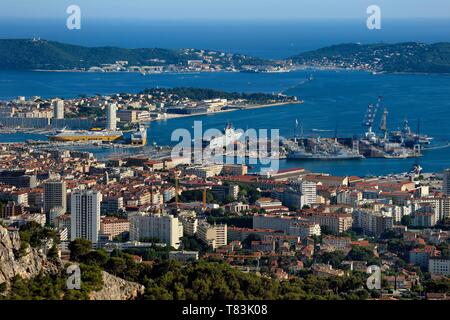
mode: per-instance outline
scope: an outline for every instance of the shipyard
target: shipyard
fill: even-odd
[[[388,108],[382,106],[382,97],[379,97],[376,104],[369,104],[362,124],[365,129],[364,135],[359,136],[346,137],[338,136],[337,128],[336,126],[334,138],[324,138],[317,135],[322,132],[332,131],[331,130],[313,129],[314,136],[305,137],[303,130],[303,124],[296,119],[293,138],[288,138],[283,141],[283,146],[287,159],[320,160],[358,160],[366,158],[379,158],[394,159],[417,158],[422,156],[424,151],[432,142],[433,138],[426,135],[421,134],[420,130],[413,132],[409,125],[408,119],[403,121],[403,127],[398,130],[389,131],[388,126]],[[375,123],[378,111],[383,107],[379,128],[379,132],[376,132]],[[420,121],[417,127],[420,128]],[[447,145],[440,147],[447,147]]]

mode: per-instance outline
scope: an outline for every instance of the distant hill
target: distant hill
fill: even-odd
[[[167,49],[153,48],[131,49],[115,47],[87,47],[44,40],[18,39],[0,39],[0,70],[69,70],[73,69],[86,70],[92,67],[99,67],[106,64],[113,64],[117,61],[126,60],[129,66],[164,66],[175,65],[180,70],[187,66],[189,60],[194,60],[200,63],[206,63],[216,70],[235,70],[246,71],[270,70],[284,64],[289,66],[288,62],[307,66],[348,68],[380,72],[441,73],[450,73],[450,43],[423,44],[414,42],[393,44],[343,44],[331,46],[308,52],[302,53],[282,61],[271,61],[240,54],[225,53],[213,50],[185,49]]]
[[[394,72],[429,73],[450,73],[450,43],[445,43],[427,44],[411,42],[412,43],[384,44],[341,44],[323,48],[318,50],[303,53],[290,58],[294,63],[312,66],[354,68],[373,71]]]
[[[4,39],[0,41],[0,69],[7,70],[35,70],[33,69],[54,70],[87,69],[93,66],[100,66],[103,64],[111,64],[122,59],[128,61],[130,65],[142,66],[143,65],[187,65],[187,60],[198,60],[202,54],[208,54],[216,64],[219,64],[225,67],[231,65],[238,67],[248,64],[248,65],[267,64],[268,62],[264,60],[243,55],[231,54],[227,54],[214,51],[205,53],[203,50],[185,49],[176,50],[155,48],[129,49],[114,47],[87,47],[60,43],[52,41],[24,39]]]

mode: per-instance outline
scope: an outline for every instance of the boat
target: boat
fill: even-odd
[[[144,125],[140,125],[136,131],[131,134],[131,144],[134,145],[141,145],[143,146],[147,144],[147,130]]]
[[[213,139],[208,140],[208,139],[203,141],[203,145],[206,146],[211,149],[218,149],[227,147],[229,145],[233,144],[239,140],[242,136],[244,132],[236,132],[231,123],[228,123],[224,130],[223,135],[216,137],[210,137]]]
[[[291,159],[314,160],[352,160],[363,159],[364,156],[353,150],[348,150],[341,148],[330,151],[322,151],[310,152],[306,151],[304,147],[298,147],[300,148],[291,149],[287,155],[287,159]]]
[[[68,130],[64,128],[64,129],[56,131],[55,133],[47,136],[50,141],[68,142],[87,141],[114,141],[120,139],[123,135],[122,131],[116,130],[103,130],[99,131],[81,130]]]
[[[390,134],[390,140],[404,144],[406,146],[411,147],[417,144],[422,145],[430,145],[433,139],[434,138],[418,133],[413,133],[406,118],[403,123],[403,129],[396,131],[392,131]]]

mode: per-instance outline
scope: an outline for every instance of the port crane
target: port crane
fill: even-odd
[[[383,138],[385,142],[386,140],[387,142],[388,138],[387,121],[388,111],[386,107],[385,106],[382,118],[380,125],[380,129],[383,133]]]
[[[376,116],[377,112],[380,107],[382,99],[381,95],[378,99],[377,103],[375,105],[371,104],[368,105],[368,107],[363,123],[364,126],[368,128],[365,134],[366,139],[372,142],[376,142],[377,140],[376,134],[373,131],[373,126]]]

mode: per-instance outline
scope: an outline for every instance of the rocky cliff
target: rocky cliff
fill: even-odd
[[[21,249],[21,241],[18,231],[11,231],[5,228],[0,225],[0,284],[6,284],[6,289],[3,293],[7,293],[10,286],[10,282],[15,276],[19,276],[24,279],[30,279],[37,276],[42,273],[47,274],[57,274],[64,270],[63,263],[59,260],[50,260],[40,251],[29,246],[25,249]],[[145,287],[137,283],[126,281],[103,271],[102,274],[104,284],[102,289],[95,292],[91,292],[90,299],[95,300],[128,300],[135,299],[140,295],[144,293]]]
[[[143,294],[145,290],[144,286],[137,283],[126,281],[120,278],[114,276],[106,272],[102,272],[103,282],[104,283],[103,287],[100,291],[92,292],[90,296],[90,300],[133,300]]]
[[[30,279],[42,273],[53,274],[58,273],[62,267],[62,263],[59,261],[49,261],[45,255],[37,250],[28,246],[27,248],[21,250],[21,243],[19,233],[18,231],[9,231],[0,225],[0,284],[6,283],[6,288],[9,288],[10,280],[16,276],[20,276],[24,279]]]

